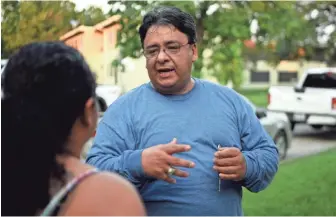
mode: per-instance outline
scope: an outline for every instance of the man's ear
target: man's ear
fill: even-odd
[[[192,58],[192,62],[195,62],[198,58],[198,49],[196,44],[193,44],[192,47],[192,52],[193,52],[192,56],[193,54]]]

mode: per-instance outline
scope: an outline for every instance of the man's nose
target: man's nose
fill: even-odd
[[[166,52],[165,49],[161,49],[159,52],[158,56],[157,57],[157,61],[160,62],[164,62],[169,61],[169,57]]]

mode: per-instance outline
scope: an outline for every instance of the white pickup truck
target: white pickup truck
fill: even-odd
[[[268,108],[269,111],[286,113],[288,117],[293,131],[296,123],[302,123],[307,124],[316,129],[320,129],[325,126],[332,127],[336,127],[336,68],[311,68],[306,70],[295,87],[281,86],[276,86],[270,87],[268,94],[269,103]]]

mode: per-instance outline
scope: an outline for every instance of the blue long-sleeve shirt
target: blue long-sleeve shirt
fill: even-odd
[[[185,95],[165,96],[157,93],[149,83],[138,87],[117,99],[108,109],[98,127],[93,146],[88,155],[87,162],[103,170],[114,171],[124,176],[138,188],[146,207],[148,215],[163,215],[167,216],[180,215],[196,216],[219,215],[243,215],[241,203],[243,186],[253,192],[261,191],[269,185],[278,169],[278,151],[272,140],[263,128],[249,104],[238,94],[229,88],[195,78],[195,87]],[[196,166],[192,168],[180,168],[190,173],[189,177],[185,178],[176,177],[177,184],[170,184],[163,181],[154,179],[145,175],[141,163],[141,154],[143,149],[159,144],[169,143],[173,138],[177,138],[178,143],[191,145],[192,150],[174,155],[195,162]],[[247,169],[244,181],[222,181],[220,193],[218,189],[218,173],[213,170],[213,159],[219,143],[223,147],[236,147],[240,149],[245,157]]]

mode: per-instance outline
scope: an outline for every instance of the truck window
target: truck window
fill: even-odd
[[[303,84],[303,87],[318,88],[331,88],[336,89],[336,74],[334,73],[322,73],[320,74],[308,74]]]

